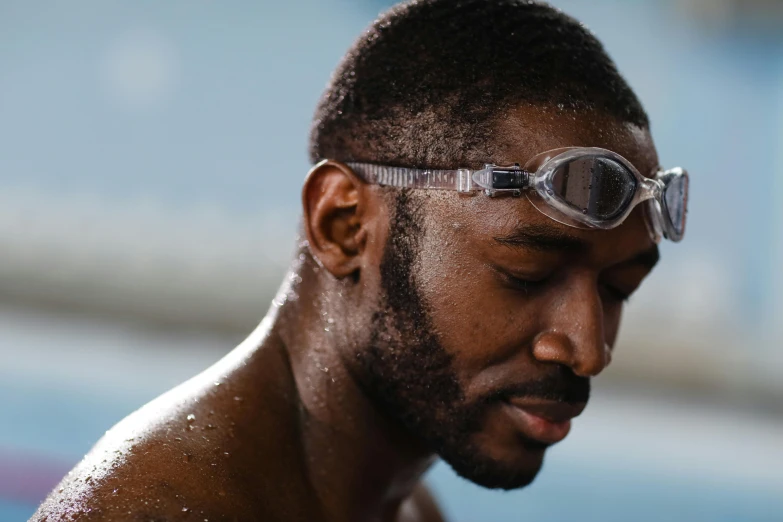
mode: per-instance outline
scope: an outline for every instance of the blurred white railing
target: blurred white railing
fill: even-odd
[[[0,248],[3,253],[0,269],[0,299],[102,314],[125,316],[156,323],[213,329],[250,330],[264,314],[285,270],[288,254],[292,251],[296,217],[273,214],[231,219],[218,210],[200,208],[175,211],[151,204],[126,204],[110,208],[96,201],[69,199],[65,202],[30,194],[4,194],[0,203]]]

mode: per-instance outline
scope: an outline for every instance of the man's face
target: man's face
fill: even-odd
[[[571,418],[582,412],[589,395],[589,379],[607,367],[619,326],[623,303],[638,286],[657,261],[657,249],[649,237],[640,206],[620,227],[607,231],[577,229],[562,225],[541,214],[523,197],[460,196],[456,194],[414,191],[395,195],[388,239],[380,269],[381,293],[368,347],[358,354],[368,375],[370,393],[412,432],[428,444],[462,476],[486,487],[515,488],[529,484],[541,467],[545,448],[566,436]],[[599,125],[594,118],[554,115],[548,127],[535,124],[542,120],[541,109],[520,111],[500,126],[511,136],[498,163],[522,163],[539,152],[567,146],[594,146],[610,149],[629,159],[641,173],[650,173],[658,162],[648,132],[604,118]],[[515,129],[522,135],[529,139],[513,139]]]

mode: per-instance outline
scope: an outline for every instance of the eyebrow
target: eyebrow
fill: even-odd
[[[547,252],[582,252],[588,249],[588,244],[583,240],[575,236],[570,235],[553,227],[537,224],[525,224],[518,227],[508,235],[498,236],[494,237],[495,241],[505,246],[527,248]]]
[[[525,224],[519,226],[513,231],[507,235],[493,237],[495,241],[501,245],[518,248],[526,248],[546,252],[573,252],[580,253],[585,251],[590,247],[586,241],[550,226],[535,224]],[[651,271],[660,260],[660,252],[657,244],[619,264],[626,265],[640,265]]]

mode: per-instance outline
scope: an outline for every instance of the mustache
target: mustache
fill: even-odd
[[[590,379],[578,376],[568,370],[564,369],[558,373],[552,374],[539,379],[528,381],[504,388],[493,393],[489,401],[504,401],[514,397],[534,398],[553,401],[571,403],[587,403],[590,395]]]

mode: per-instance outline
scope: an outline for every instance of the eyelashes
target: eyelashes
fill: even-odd
[[[528,294],[545,287],[548,281],[548,278],[532,279],[521,278],[507,274],[503,274],[506,285],[514,289]]]
[[[528,295],[545,288],[550,280],[549,276],[541,278],[522,278],[500,271],[505,286]],[[630,300],[631,294],[616,287],[608,284],[599,284],[599,292],[604,300],[625,303]]]

